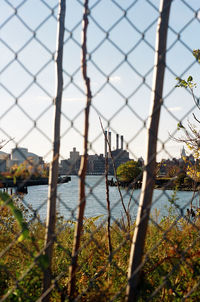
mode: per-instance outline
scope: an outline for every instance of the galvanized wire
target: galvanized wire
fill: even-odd
[[[61,121],[61,132],[53,138],[51,134],[51,126],[55,121],[51,114],[54,106],[54,89],[56,81],[52,68],[55,62],[57,17],[59,6],[58,1],[2,0],[0,4],[0,46],[2,57],[0,64],[0,92],[2,108],[0,115],[0,136],[9,142],[1,151],[9,152],[9,146],[16,147],[30,143],[29,149],[39,150],[37,144],[41,144],[42,154],[45,161],[49,162],[56,142],[61,145],[59,160],[67,160],[66,151],[74,146],[74,137],[77,138],[77,149],[82,148],[84,139],[89,155],[100,153],[104,138],[99,121],[101,119],[104,129],[116,134],[126,131],[124,143],[131,158],[137,160],[139,156],[136,146],[143,151],[144,138],[148,130],[149,115],[148,111],[150,96],[152,92],[152,75],[154,68],[156,25],[160,16],[159,1],[145,0],[120,1],[116,0],[88,0],[87,16],[88,20],[86,65],[93,95],[86,94],[81,73],[82,65],[80,55],[82,46],[81,33],[84,5],[82,0],[66,1],[66,17],[64,29],[63,54],[63,65],[58,75],[63,77],[63,85],[59,95],[62,99],[63,106],[58,110]],[[78,202],[72,206],[69,200],[58,192],[62,185],[56,183],[59,164],[55,157],[59,152],[57,147],[52,163],[56,166],[53,173],[55,198],[60,215],[68,214],[59,225],[60,218],[49,227],[44,217],[38,216],[48,203],[52,203],[52,198],[41,198],[39,206],[35,209],[24,196],[19,201],[32,216],[28,221],[28,228],[34,232],[38,225],[41,229],[41,238],[30,237],[19,243],[18,238],[23,234],[23,230],[11,229],[2,213],[0,217],[0,230],[8,230],[8,241],[6,246],[1,243],[1,257],[0,268],[2,277],[11,275],[10,283],[2,285],[0,297],[1,301],[12,299],[30,300],[31,296],[25,289],[23,282],[32,282],[28,279],[30,273],[38,268],[44,273],[52,259],[53,272],[49,281],[43,288],[40,281],[40,293],[36,300],[45,299],[45,295],[63,301],[69,298],[69,268],[73,261],[73,255],[66,242],[72,247],[72,234],[60,241],[62,232],[79,222],[77,216]],[[75,271],[80,281],[70,298],[76,301],[89,301],[93,299],[90,295],[96,286],[97,300],[104,301],[123,301],[128,283],[127,272],[131,239],[135,225],[136,208],[139,204],[140,191],[135,195],[131,190],[123,191],[114,202],[110,204],[109,212],[102,217],[93,230],[88,227],[86,217],[83,223],[83,237],[85,241],[80,244],[75,252],[77,257],[89,253],[89,244],[93,245],[94,254],[98,249],[99,256],[104,255],[105,262],[96,267],[96,272],[88,272],[84,265],[78,265]],[[168,40],[166,54],[164,90],[159,133],[158,132],[156,157],[166,156],[171,159],[174,157],[171,138],[179,136],[176,125],[181,122],[186,126],[188,116],[197,111],[191,96],[191,91],[175,89],[176,77],[185,78],[194,73],[194,77],[198,78],[197,60],[192,56],[193,49],[198,48],[198,36],[200,24],[200,6],[196,1],[174,0],[170,11],[168,30]],[[196,246],[198,238],[192,240],[191,244],[183,248],[175,247],[175,257],[179,257],[180,261],[164,275],[160,283],[146,296],[145,301],[160,299],[163,290],[162,300],[167,299],[167,289],[176,300],[194,299],[199,287],[199,278],[198,262],[194,263],[189,253],[192,247]],[[149,276],[159,265],[159,261],[148,267],[152,254],[163,245],[163,241],[173,247],[174,241],[169,237],[170,231],[180,227],[183,220],[195,232],[199,234],[198,218],[192,219],[186,215],[186,209],[190,207],[194,197],[190,197],[184,205],[174,201],[173,206],[177,213],[166,230],[154,216],[150,216],[149,221],[162,236],[152,247],[143,254],[139,268],[141,272],[149,269]],[[106,213],[109,196],[105,194],[105,201],[98,193],[98,188],[104,181],[104,174],[91,183],[85,175],[80,182],[86,191],[85,199],[86,205],[92,200]],[[170,284],[170,278],[182,268],[182,262],[197,275],[197,281],[183,296],[175,284]],[[11,272],[6,260],[20,246],[21,252],[32,260],[22,266],[21,271]],[[118,275],[124,280],[114,293],[97,284],[104,274],[108,274],[108,285],[112,274]],[[103,229],[107,222],[107,215],[111,224],[110,250],[105,251],[104,241],[98,241],[96,235]],[[85,106],[80,102],[89,97],[91,114],[88,137],[83,131]],[[158,207],[162,198],[171,199],[171,194],[165,187],[145,210]],[[126,203],[120,219],[115,216],[115,210],[121,203],[121,197],[131,201]],[[56,272],[54,256],[59,258],[56,253],[65,254],[63,264]],[[125,267],[122,259],[118,261],[121,250],[128,244]],[[113,245],[112,236],[121,236],[120,232],[124,233],[117,247]],[[52,248],[51,259],[44,258],[45,250],[49,248],[49,241]],[[51,238],[44,247],[44,232],[45,226]],[[178,93],[180,93],[185,110],[179,112]],[[71,162],[68,172],[78,169],[78,163]],[[130,212],[131,224],[127,229],[126,210]],[[3,213],[9,204],[8,198],[5,203],[0,205]],[[31,158],[27,159],[19,149],[27,164],[32,165]],[[20,186],[25,187],[28,180],[26,178]],[[36,102],[36,91],[40,96],[40,101]],[[89,277],[88,284],[81,280]],[[194,90],[197,99],[199,90]],[[35,164],[35,171],[41,164]],[[140,300],[144,298],[139,290]],[[102,300],[98,294],[102,290]],[[65,189],[70,191],[70,184]],[[47,278],[39,276],[43,281]],[[104,296],[106,289],[109,294]],[[121,80],[118,75],[124,75]],[[77,106],[75,98],[79,99]],[[35,100],[31,100],[32,93]],[[169,134],[165,128],[169,127]],[[131,276],[138,272],[134,271]]]

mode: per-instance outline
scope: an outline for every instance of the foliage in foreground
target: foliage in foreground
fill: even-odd
[[[168,216],[163,218],[157,225],[150,223],[147,236],[145,251],[145,261],[141,277],[142,279],[138,301],[145,301],[152,296],[151,301],[181,301],[191,291],[188,301],[197,301],[200,294],[200,287],[198,283],[200,279],[200,248],[199,231],[200,223],[199,219],[192,223],[185,217],[180,219],[177,223],[172,225],[176,217],[174,212],[170,211]],[[131,240],[134,228],[133,222],[130,237],[121,226],[122,222],[112,224],[111,239],[113,250],[113,256],[109,257],[107,230],[105,223],[100,227],[95,218],[85,219],[82,245],[79,255],[79,269],[77,273],[77,289],[82,301],[108,301],[114,299],[114,301],[124,301],[127,278],[127,272]],[[0,298],[10,290],[12,290],[5,301],[36,301],[42,293],[42,280],[45,263],[40,256],[40,252],[43,246],[45,229],[43,223],[31,219],[25,211],[25,217],[29,226],[29,236],[25,237],[23,241],[17,241],[18,234],[21,230],[9,207],[3,206],[1,210],[0,229],[0,251],[2,255],[0,262]],[[57,224],[57,230],[58,234],[54,250],[53,275],[59,279],[51,295],[50,301],[68,301],[66,296],[68,283],[68,272],[71,258],[74,224],[59,217]],[[154,220],[159,218],[154,216]]]

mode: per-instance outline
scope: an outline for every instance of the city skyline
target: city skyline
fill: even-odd
[[[176,158],[181,158],[183,154],[183,149],[186,157],[192,155],[192,151],[190,149],[190,152],[186,150],[184,144],[182,144],[182,145],[179,149],[179,151],[178,156],[162,158],[161,160],[166,160]],[[5,155],[11,155],[13,149],[23,149],[30,150],[27,146],[25,147],[19,146],[11,149],[6,152],[2,149],[0,149],[0,157],[4,158],[2,157]],[[66,158],[60,157],[60,161],[63,159],[69,159],[72,152],[75,151],[79,153],[79,157],[83,155],[77,147],[73,146],[71,150],[68,151],[69,155],[66,155]],[[105,156],[105,148],[103,153],[88,153],[89,156],[93,156],[96,155],[100,156],[101,154],[104,158]],[[41,154],[37,154],[32,152],[27,152],[31,155],[35,155],[42,158],[42,156]],[[130,160],[137,160],[143,158],[141,154],[138,158],[130,158]],[[122,149],[121,147],[117,149],[116,146],[113,146],[111,150],[113,151]],[[123,149],[123,150],[128,152],[128,149]],[[49,162],[47,161],[46,161],[47,163]],[[109,151],[108,152],[109,154]]]

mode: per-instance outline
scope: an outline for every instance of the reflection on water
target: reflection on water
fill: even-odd
[[[92,217],[102,215],[106,216],[107,211],[106,204],[105,181],[104,176],[87,176],[86,183],[87,200],[85,212],[85,217]],[[78,197],[78,176],[72,176],[71,182],[58,185],[58,203],[57,205],[59,213],[66,219],[75,219],[77,211]],[[31,205],[35,211],[37,209],[42,220],[46,217],[46,210],[48,191],[48,186],[45,185],[39,186],[28,187],[28,194],[24,196],[24,202]],[[154,190],[153,202],[151,211],[151,215],[155,215],[155,212],[159,213],[160,218],[168,214],[168,209],[171,205],[169,201],[173,195],[173,191],[169,190],[165,191],[159,190]],[[117,187],[109,187],[112,219],[120,219],[124,213],[119,193]],[[136,190],[133,192],[123,189],[121,190],[126,207],[130,201],[130,212],[133,219],[136,215],[141,190]],[[185,214],[187,207],[190,207],[190,202],[194,192],[187,192],[179,191],[176,192],[175,201],[177,214],[181,214],[181,210],[182,208]],[[199,204],[199,196],[197,193],[192,204],[197,207]]]

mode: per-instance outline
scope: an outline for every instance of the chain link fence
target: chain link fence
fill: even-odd
[[[199,243],[199,131],[199,101],[198,94],[199,54],[198,35],[200,24],[200,6],[197,0],[188,1],[118,0],[59,0],[2,0],[0,4],[0,90],[1,102],[0,125],[1,138],[0,165],[1,176],[0,223],[0,301],[198,301],[200,280]],[[126,177],[119,177],[119,166],[127,162],[133,163],[132,170],[140,172],[131,176],[134,183],[127,179],[128,170],[122,171]]]

